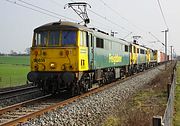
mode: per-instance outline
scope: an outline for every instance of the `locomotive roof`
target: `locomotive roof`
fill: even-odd
[[[38,31],[52,29],[61,29],[65,28],[68,29],[72,29],[76,30],[79,29],[83,30],[87,30],[89,29],[85,26],[81,25],[77,23],[70,22],[64,21],[60,21],[58,22],[52,22],[41,26],[36,28],[34,31]]]
[[[104,39],[108,39],[113,40],[117,42],[119,42],[123,44],[129,45],[131,43],[126,41],[126,40],[116,38],[102,32],[102,31],[100,32],[93,29],[87,27],[83,25],[81,25],[77,23],[70,22],[64,21],[61,21],[57,22],[53,22],[40,26],[33,30],[36,32],[46,30],[52,30],[50,29],[54,30],[65,29],[78,30],[78,29],[86,31],[93,32],[95,35]]]

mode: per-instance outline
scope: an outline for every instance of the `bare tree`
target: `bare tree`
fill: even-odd
[[[25,51],[25,52],[28,56],[30,53],[30,48],[26,48]]]
[[[10,51],[10,55],[16,56],[17,54],[18,53],[12,50]]]

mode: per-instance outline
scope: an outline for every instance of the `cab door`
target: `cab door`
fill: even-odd
[[[129,47],[130,49],[129,53],[130,51],[130,65],[132,65],[132,44],[131,43]]]
[[[136,46],[131,44],[130,47],[130,65],[135,64],[137,64],[138,56],[137,51],[137,47]]]
[[[88,52],[89,56],[88,54],[89,64],[89,68],[90,70],[94,69],[94,37],[92,33],[88,33]]]
[[[150,61],[150,49],[147,49],[146,58],[147,56],[147,62],[149,65]]]

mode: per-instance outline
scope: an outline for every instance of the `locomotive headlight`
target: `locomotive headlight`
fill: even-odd
[[[51,69],[55,69],[56,68],[56,64],[54,63],[50,63],[50,67]]]

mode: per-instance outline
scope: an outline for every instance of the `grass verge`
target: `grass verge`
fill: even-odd
[[[177,75],[176,73],[177,77],[177,81],[175,93],[175,115],[174,122],[174,126],[180,126],[180,62],[178,62],[177,69]]]

